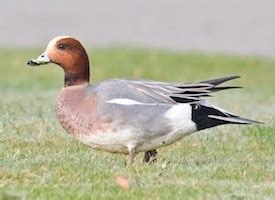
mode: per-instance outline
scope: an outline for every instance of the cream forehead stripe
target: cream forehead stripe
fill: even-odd
[[[69,36],[58,36],[54,38],[53,38],[48,44],[45,52],[48,53],[52,50],[57,42],[58,41],[62,39],[67,39],[68,38],[75,39],[73,37]]]

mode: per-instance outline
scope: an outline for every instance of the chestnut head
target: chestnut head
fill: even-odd
[[[62,67],[65,73],[65,82],[66,84],[66,79],[75,80],[78,82],[82,82],[84,81],[89,82],[89,61],[88,56],[84,48],[80,42],[76,39],[72,37],[68,36],[58,36],[51,40],[48,45],[44,53],[34,59],[30,60],[27,64],[33,66],[37,66],[46,64],[50,63],[54,63]]]

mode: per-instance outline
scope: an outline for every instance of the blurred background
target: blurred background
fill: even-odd
[[[49,0],[45,1],[27,0],[21,1],[17,0],[1,1],[0,36],[0,46],[41,46],[46,44],[52,37],[63,34],[76,36],[87,45],[93,47],[100,47],[110,45],[120,45],[161,48],[176,50],[197,50],[211,52],[227,52],[237,54],[275,56],[275,0],[193,0],[150,0],[146,1],[142,0],[137,1],[121,0],[112,1],[108,0]]]
[[[275,0],[129,0],[7,0],[0,3],[0,156],[0,199],[133,199],[133,195],[139,199],[275,199],[275,161],[274,156],[275,144]],[[263,125],[243,126],[224,126],[193,134],[170,146],[160,149],[158,162],[148,166],[142,163],[142,154],[138,155],[133,168],[125,168],[123,156],[92,150],[69,136],[57,122],[54,111],[55,99],[64,83],[64,74],[60,67],[54,64],[38,67],[27,66],[27,61],[41,54],[50,40],[57,35],[71,35],[77,37],[87,49],[92,66],[91,80],[93,84],[112,78],[127,78],[148,79],[171,82],[192,82],[230,75],[239,75],[243,78],[227,83],[245,88],[216,93],[209,100],[224,109],[248,118],[263,122]],[[121,174],[128,178],[130,184],[129,189],[121,190],[114,181],[116,176]]]

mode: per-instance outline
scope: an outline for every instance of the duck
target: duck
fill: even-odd
[[[90,67],[88,55],[82,44],[75,38],[71,36],[57,36],[49,42],[44,53],[37,57],[28,61],[27,64],[31,66],[38,66],[53,63],[60,66],[64,72],[64,84],[58,95],[55,106],[55,111],[56,117],[63,128],[76,139],[92,148],[108,152],[126,154],[126,165],[132,165],[136,154],[144,152],[143,162],[152,162],[156,160],[157,154],[156,149],[172,144],[195,132],[221,125],[230,124],[248,125],[260,122],[233,114],[218,107],[209,102],[206,97],[212,96],[211,94],[218,91],[230,89],[239,88],[235,86],[220,86],[225,82],[235,79],[240,78],[240,76],[228,76],[209,80],[190,83],[172,83],[149,80],[123,79],[115,79],[107,80],[97,84],[90,84]]]

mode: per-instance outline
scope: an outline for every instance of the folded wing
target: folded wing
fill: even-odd
[[[207,97],[211,96],[211,93],[218,91],[235,88],[240,88],[233,86],[226,86],[222,87],[218,85],[223,83],[240,77],[238,76],[231,76],[194,83],[179,84],[175,84],[171,83],[150,81],[140,80],[127,80],[119,79],[111,80],[104,82],[99,85],[100,90],[98,91],[103,91],[103,95],[106,100],[118,99],[128,99],[136,101],[142,103],[162,103],[166,104],[187,103],[196,103],[203,100],[206,96]]]

